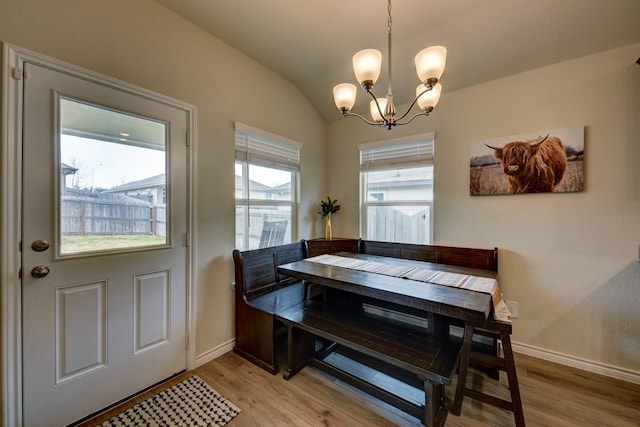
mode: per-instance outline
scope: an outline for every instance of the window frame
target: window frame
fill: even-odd
[[[299,158],[302,144],[296,141],[255,128],[235,121],[236,153],[234,164],[234,178],[236,165],[240,164],[242,168],[243,192],[243,197],[239,198],[234,192],[234,208],[236,213],[238,206],[246,208],[247,214],[243,216],[244,223],[243,228],[242,248],[237,249],[244,250],[256,249],[250,247],[250,234],[251,226],[250,211],[252,207],[290,207],[290,239],[292,243],[298,240],[299,169]],[[291,172],[291,200],[263,199],[251,198],[249,169],[251,165]],[[234,213],[234,234],[237,243],[238,236],[236,220],[238,214]],[[246,138],[247,147],[242,148],[238,138]],[[253,151],[250,145],[252,140],[257,144]]]
[[[434,216],[434,196],[429,200],[378,200],[372,201],[368,200],[368,172],[379,170],[390,170],[414,167],[431,167],[435,171],[434,157],[435,147],[435,133],[431,132],[411,136],[373,142],[358,145],[360,157],[360,207],[359,211],[360,219],[360,235],[368,239],[368,207],[400,206],[423,206],[428,208],[429,212],[428,236],[426,244],[433,244]],[[419,155],[422,149],[424,155]]]

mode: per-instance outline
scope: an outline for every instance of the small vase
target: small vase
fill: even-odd
[[[331,216],[331,212],[324,217],[325,221],[325,239],[328,240],[332,240],[332,231]]]

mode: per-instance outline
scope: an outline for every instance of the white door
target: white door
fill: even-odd
[[[27,62],[25,66],[24,94],[22,283],[23,294],[23,406],[25,426],[51,426],[64,425],[80,419],[185,369],[186,365],[186,325],[188,198],[188,156],[186,138],[189,119],[187,110],[106,85]]]

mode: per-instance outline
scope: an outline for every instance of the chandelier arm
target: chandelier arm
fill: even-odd
[[[417,101],[421,95],[422,96],[428,90],[425,90],[425,92],[423,92],[415,98],[404,114],[397,119],[397,121],[399,121],[403,119],[403,118],[407,116],[417,102]],[[419,115],[425,115],[422,113],[417,113],[416,115],[412,117],[410,121],[414,118]]]
[[[366,118],[359,114],[350,112],[342,112],[343,116],[354,116],[360,118],[360,119],[368,124],[373,125],[380,126],[385,124],[383,123],[370,121],[366,119]]]
[[[388,122],[388,120],[385,115],[381,109],[376,96],[368,89],[367,88],[367,93],[369,93],[373,99],[375,103],[379,113],[382,118],[383,122],[383,124],[387,124]],[[376,122],[372,122],[376,124],[381,124],[377,122]]]
[[[407,121],[403,123],[398,123],[400,122],[396,121],[395,125],[401,126],[402,125],[406,125],[412,122],[416,117],[421,116],[429,116],[429,113],[431,113],[427,111],[423,111],[419,113],[417,113],[413,116]]]

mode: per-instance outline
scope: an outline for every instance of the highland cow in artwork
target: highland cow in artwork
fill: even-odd
[[[577,192],[584,190],[584,126],[567,128],[551,129],[521,135],[500,137],[487,140],[474,141],[470,145],[470,195],[474,196],[508,194]]]
[[[503,171],[508,177],[510,194],[527,193],[555,192],[556,187],[562,179],[567,168],[567,161],[563,145],[559,138],[548,135],[537,140],[510,142],[500,148],[486,145],[494,151],[494,155],[501,163]]]

